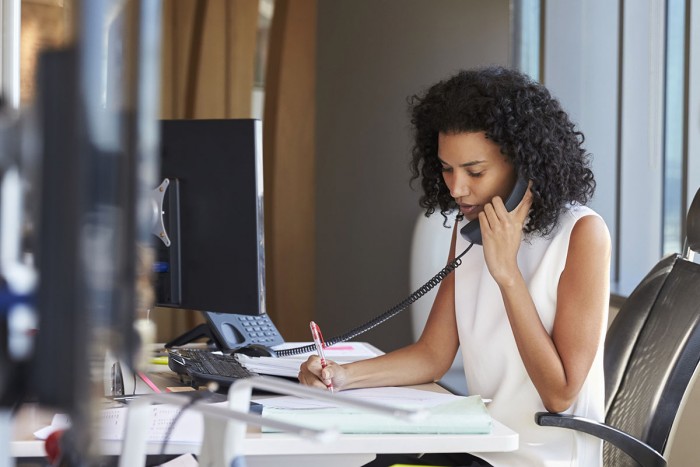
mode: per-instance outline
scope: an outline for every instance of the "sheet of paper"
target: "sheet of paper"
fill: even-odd
[[[427,391],[404,387],[382,387],[378,388],[370,388],[349,390],[341,392],[343,396],[375,402],[396,407],[414,408],[419,407],[428,408],[453,401],[462,399],[464,397],[451,394]],[[313,409],[335,407],[339,406],[329,402],[305,399],[294,396],[281,396],[277,397],[256,397],[252,399],[265,407],[294,410]]]
[[[41,428],[33,433],[36,438],[41,440],[45,440],[54,432],[60,430],[64,430],[70,427],[70,419],[68,415],[64,414],[55,414],[52,419],[51,425]]]
[[[410,408],[422,407],[429,413],[426,418],[411,421],[389,416],[374,411],[351,407],[308,407],[302,408],[298,405],[278,404],[287,406],[283,408],[265,405],[263,409],[263,417],[299,424],[315,428],[334,428],[344,433],[407,433],[456,434],[479,434],[490,433],[492,426],[492,420],[479,396],[464,397],[403,388],[377,388],[380,390],[361,391],[373,401],[395,406]],[[263,432],[275,432],[275,428],[263,427]]]
[[[193,410],[184,410],[180,407],[164,404],[162,405],[152,405],[148,442],[163,442],[167,436],[169,441],[181,443],[201,443],[204,426],[202,414]],[[102,424],[101,439],[108,440],[119,440],[123,439],[128,407],[107,409],[102,412]],[[227,404],[224,402],[211,405]]]
[[[306,359],[292,358],[256,357],[251,357],[241,354],[235,354],[237,360],[250,371],[258,374],[278,376],[294,378],[297,376],[301,363]]]

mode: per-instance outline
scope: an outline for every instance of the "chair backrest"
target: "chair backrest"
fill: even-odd
[[[605,345],[606,407],[606,423],[624,431],[651,446],[663,455],[668,445],[679,411],[700,362],[700,265],[681,255],[672,255],[661,260],[646,276],[624,303],[609,329]],[[692,249],[700,249],[700,189],[688,213],[687,245]],[[605,465],[624,466],[637,464],[612,446],[606,444],[604,448]]]

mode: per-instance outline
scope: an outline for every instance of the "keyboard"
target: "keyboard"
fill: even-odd
[[[178,348],[169,350],[168,364],[171,370],[190,379],[193,387],[204,385],[210,382],[215,382],[222,386],[229,386],[239,379],[258,375],[248,370],[231,354],[217,354],[205,349],[188,349]]]

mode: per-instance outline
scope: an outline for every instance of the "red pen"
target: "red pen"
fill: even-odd
[[[323,342],[323,338],[320,329],[314,321],[310,321],[310,327],[311,331],[313,340],[317,350],[318,355],[320,359],[322,369],[326,368],[327,364],[324,352],[325,342]],[[331,392],[335,392],[331,381],[327,386],[327,387]]]

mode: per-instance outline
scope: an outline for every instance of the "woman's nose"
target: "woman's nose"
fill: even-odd
[[[451,196],[454,198],[459,198],[470,194],[470,190],[469,185],[465,176],[455,175],[453,178],[452,182],[450,189]]]

